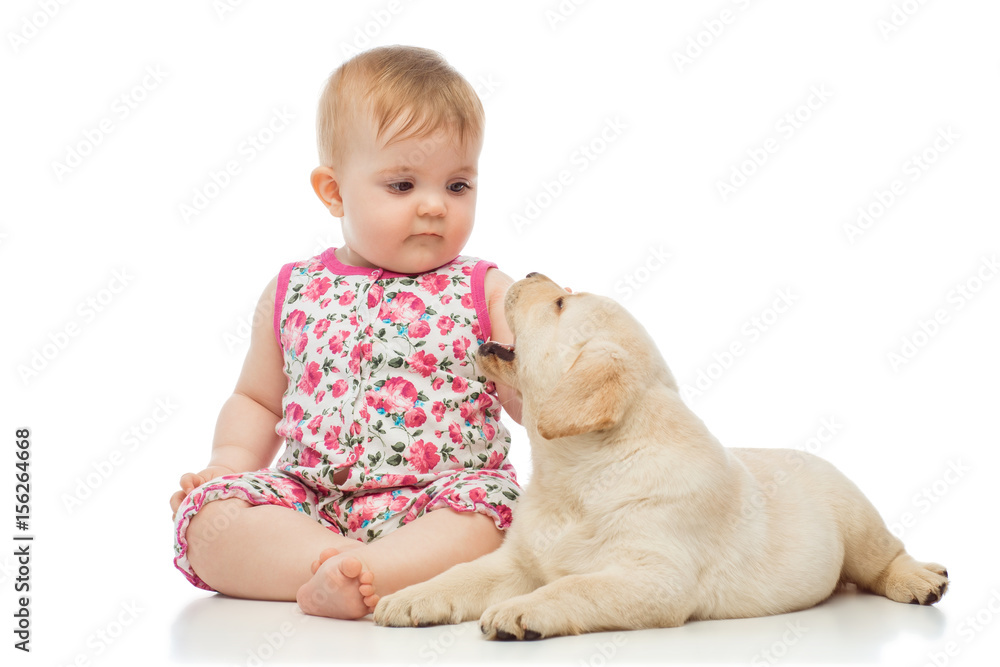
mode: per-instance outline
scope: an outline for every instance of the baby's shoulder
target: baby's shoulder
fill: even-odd
[[[487,299],[490,301],[498,297],[502,298],[510,286],[514,281],[511,277],[494,266],[486,270],[484,277],[484,289]]]

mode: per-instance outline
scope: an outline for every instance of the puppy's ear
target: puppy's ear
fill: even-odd
[[[626,385],[624,362],[624,350],[619,346],[605,342],[589,342],[584,346],[568,371],[561,377],[552,391],[540,400],[537,409],[536,429],[543,438],[550,439],[571,436],[611,427],[618,423],[624,414],[628,391]]]

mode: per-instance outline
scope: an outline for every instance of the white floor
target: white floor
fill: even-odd
[[[595,634],[530,642],[492,642],[481,638],[476,622],[431,628],[399,629],[378,627],[368,618],[353,623],[304,616],[295,604],[242,601],[217,595],[197,596],[179,608],[170,628],[170,659],[176,663],[201,662],[252,664],[254,656],[264,662],[311,662],[416,664],[420,665],[492,662],[562,663],[594,665],[644,663],[726,663],[760,665],[783,663],[919,664],[946,642],[950,614],[944,609],[899,604],[877,597],[846,590],[818,607],[798,613],[764,618],[689,623],[683,628]]]
[[[475,622],[454,626],[404,629],[376,627],[370,619],[342,621],[306,616],[292,603],[237,600],[192,588],[170,563],[167,519],[135,523],[132,513],[96,532],[92,520],[60,525],[60,536],[47,539],[41,526],[32,567],[32,652],[29,657],[5,647],[5,654],[29,658],[16,664],[67,666],[162,664],[190,665],[361,664],[415,665],[505,663],[589,665],[593,667],[651,663],[761,665],[836,664],[935,667],[995,665],[1000,647],[1000,579],[995,575],[996,555],[991,549],[996,521],[986,514],[988,506],[967,493],[948,508],[964,520],[936,523],[933,539],[923,531],[913,534],[910,549],[920,557],[937,559],[949,566],[952,588],[938,605],[929,607],[901,604],[852,590],[842,591],[815,608],[791,614],[761,618],[690,623],[680,628],[597,634],[524,642],[496,642],[483,639]],[[110,493],[106,501],[95,499],[92,511],[107,519],[101,504],[115,500]],[[0,562],[9,578],[14,564],[7,555]],[[10,579],[0,584],[10,591]]]

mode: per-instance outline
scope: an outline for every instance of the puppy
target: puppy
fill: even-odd
[[[530,437],[533,473],[500,549],[379,600],[373,616],[377,624],[391,626],[420,626],[477,620],[488,639],[531,639],[588,632],[678,626],[690,619],[720,619],[778,614],[808,608],[826,599],[843,582],[904,603],[933,604],[948,587],[947,571],[941,565],[914,561],[860,490],[832,465],[805,452],[783,449],[725,449],[681,400],[675,380],[648,334],[622,306],[610,299],[588,293],[570,293],[536,272],[510,287],[505,302],[507,320],[516,339],[516,348],[488,342],[478,349],[478,362],[487,376],[517,389],[523,398],[523,423]]]

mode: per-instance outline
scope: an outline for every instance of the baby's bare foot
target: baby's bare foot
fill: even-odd
[[[374,590],[371,586],[375,576],[369,571],[365,571],[362,562],[356,558],[342,554],[330,554],[328,549],[321,553],[319,563],[312,578],[299,588],[296,599],[303,612],[307,614],[343,619],[358,619],[373,611],[374,606],[366,602],[374,596]],[[372,589],[366,594],[361,592],[362,585]]]

